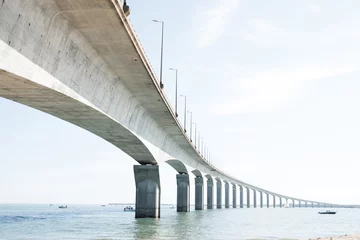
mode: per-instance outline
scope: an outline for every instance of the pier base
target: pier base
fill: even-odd
[[[134,165],[134,171],[136,187],[136,193],[135,214],[135,218],[160,218],[160,195],[161,187],[160,189],[159,165]]]

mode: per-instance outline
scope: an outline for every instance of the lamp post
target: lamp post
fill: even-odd
[[[184,109],[184,131],[186,134],[186,114],[187,110],[186,109],[186,95],[180,95],[180,97],[184,97],[184,101],[185,99],[184,104],[185,102]]]
[[[190,142],[192,142],[192,124],[193,126],[192,121],[192,112],[191,111],[187,111],[190,115]]]
[[[175,71],[176,76],[175,87],[175,116],[178,117],[177,108],[177,94],[178,96],[177,92],[178,74],[178,70],[173,68],[169,68],[169,70],[174,71]]]
[[[192,123],[195,125],[195,132],[194,130],[195,136],[194,142],[195,146],[195,150],[196,148],[196,138],[197,140],[196,135],[196,131],[197,133],[196,128],[196,123]]]
[[[161,51],[160,68],[160,87],[162,90],[164,86],[162,80],[162,75],[163,59],[163,46],[164,30],[164,22],[162,21],[157,20],[153,20],[153,22],[160,23],[161,23],[162,28],[161,35]]]

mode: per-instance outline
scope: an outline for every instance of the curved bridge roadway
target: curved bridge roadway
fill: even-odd
[[[237,206],[237,194],[240,199],[240,207],[243,207],[243,190],[247,192],[247,207],[250,207],[250,190],[254,192],[254,207],[257,206],[256,192],[260,192],[260,207],[263,207],[263,194],[266,194],[266,207],[270,205],[269,195],[273,197],[273,204],[275,208],[275,197],[279,198],[281,208],[283,199],[298,203],[300,207],[309,204],[319,206],[340,206],[334,204],[318,202],[279,194],[241,181],[221,171],[207,161],[184,132],[169,102],[161,89],[149,62],[128,20],[122,11],[121,2],[117,0],[5,0],[0,3],[0,96],[24,104],[72,123],[97,135],[121,149],[140,164],[134,166],[136,186],[136,217],[160,217],[160,182],[157,161],[138,136],[146,140],[173,157],[168,163],[177,171],[178,195],[178,211],[189,211],[189,173],[185,165],[192,167],[196,186],[196,209],[204,209],[204,175],[207,180],[207,208],[213,208],[213,186],[216,179],[217,191],[217,207],[221,209],[222,189],[223,182],[225,186],[225,207],[229,207],[229,186],[232,185],[233,197],[233,207]]]

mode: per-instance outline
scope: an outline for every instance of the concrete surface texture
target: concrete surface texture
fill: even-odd
[[[202,177],[196,177],[195,180],[195,210],[203,210],[204,208],[204,181]]]
[[[159,171],[159,165],[134,165],[134,171],[136,187],[136,199],[135,210],[136,208],[135,217],[138,218],[160,218],[160,192],[161,194]]]
[[[177,183],[177,212],[189,212],[190,210],[190,192],[189,179],[189,175],[187,174],[178,174],[176,175]]]

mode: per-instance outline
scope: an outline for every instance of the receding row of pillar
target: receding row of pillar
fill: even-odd
[[[160,217],[160,194],[161,190],[160,185],[159,170],[159,166],[155,165],[135,165],[134,170],[136,186],[136,193],[135,218],[144,218],[149,217],[156,218]],[[190,212],[190,186],[189,175],[186,173],[180,173],[176,175],[177,185],[177,212]],[[195,210],[204,210],[204,180],[202,176],[195,176]],[[247,206],[245,207],[250,208],[250,191],[253,190],[253,207],[257,208],[257,190],[260,194],[260,208],[263,208],[263,193],[264,192],[240,185],[239,186],[240,208],[243,208],[243,197],[244,187],[246,190]],[[207,181],[207,209],[213,209],[214,205],[213,199],[214,187],[214,180],[210,175],[206,175]],[[222,182],[219,178],[215,178],[216,182],[216,208],[222,208]],[[230,186],[228,181],[224,181],[225,191],[225,208],[230,208],[229,190]],[[237,208],[237,184],[231,183],[232,187],[232,207]],[[276,197],[279,197],[280,202],[279,207],[283,207],[282,201],[283,197],[273,195],[273,207],[276,208]],[[269,195],[271,194],[265,192],[266,198],[266,207],[270,208],[269,199]],[[287,203],[290,200],[292,200],[292,207],[295,207],[295,199],[290,199],[285,198]],[[301,201],[297,200],[299,203],[298,207],[301,207]],[[305,205],[303,206],[307,207],[308,202],[304,201]],[[312,201],[310,206],[314,207],[314,203]],[[325,208],[330,206],[322,204]],[[319,208],[321,203],[317,203]]]

